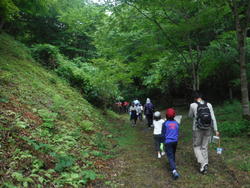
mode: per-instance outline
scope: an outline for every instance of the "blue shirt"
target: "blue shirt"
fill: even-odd
[[[179,124],[174,120],[168,120],[163,123],[162,132],[162,134],[165,140],[164,143],[178,142],[179,128]]]

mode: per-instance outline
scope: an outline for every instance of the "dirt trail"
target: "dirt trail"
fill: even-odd
[[[148,187],[152,188],[172,187],[219,187],[217,188],[225,187],[229,188],[234,187],[250,187],[238,178],[234,172],[223,161],[222,156],[218,156],[215,151],[214,146],[210,145],[209,154],[209,172],[207,175],[203,175],[198,172],[198,167],[196,163],[192,148],[192,140],[191,121],[184,115],[180,130],[180,136],[176,156],[177,168],[181,176],[177,181],[173,180],[170,175],[168,167],[168,162],[166,156],[164,156],[160,159],[156,159],[156,154],[154,150],[152,131],[147,129],[144,122],[139,123],[136,127],[131,127],[128,121],[124,124],[117,124],[115,127],[120,136],[117,140],[122,149],[120,150],[119,155],[115,162],[116,164],[113,170],[112,181],[112,187]]]

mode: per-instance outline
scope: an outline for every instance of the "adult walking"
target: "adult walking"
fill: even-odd
[[[193,118],[193,145],[194,153],[197,159],[197,161],[200,165],[200,172],[204,174],[207,173],[208,167],[208,145],[211,135],[212,131],[214,131],[217,137],[219,134],[217,127],[217,124],[214,113],[212,105],[204,100],[203,99],[201,93],[197,92],[196,91],[193,95],[194,99],[194,103],[190,104],[190,107],[188,116],[192,118]]]
[[[149,98],[147,98],[146,103],[144,107],[144,113],[146,117],[147,120],[147,124],[149,128],[153,125],[153,119],[154,107]]]

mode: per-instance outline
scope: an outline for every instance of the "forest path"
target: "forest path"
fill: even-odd
[[[154,146],[152,131],[152,129],[147,129],[144,121],[138,123],[136,127],[132,127],[128,119],[128,115],[123,115],[125,121],[119,123],[117,122],[114,127],[116,134],[118,143],[120,150],[117,158],[116,158],[110,183],[111,187],[148,187],[152,188],[173,187],[225,187],[229,188],[234,187],[247,187],[250,185],[242,185],[243,182],[240,181],[235,174],[223,161],[223,155],[217,155],[215,150],[216,146],[212,144],[209,145],[209,171],[207,175],[203,175],[198,172],[198,167],[193,153],[192,144],[192,136],[191,121],[186,117],[187,112],[183,110],[178,110],[183,117],[180,129],[180,135],[176,155],[176,160],[178,172],[180,173],[180,178],[177,180],[173,180],[169,172],[168,162],[165,155],[160,159],[157,158]]]

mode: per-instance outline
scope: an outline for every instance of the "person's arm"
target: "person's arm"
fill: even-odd
[[[214,112],[212,105],[209,103],[208,106],[210,110],[212,122],[213,122],[213,128],[216,135],[217,136],[219,136],[218,128],[217,127],[217,123]]]
[[[162,129],[161,134],[164,138],[166,131],[165,121],[162,125]]]
[[[133,111],[132,110],[132,106],[129,107],[129,112]]]
[[[153,103],[152,106],[152,111],[155,112]]]
[[[194,116],[194,110],[192,104],[190,104],[189,113],[188,112],[188,117],[193,118]]]

